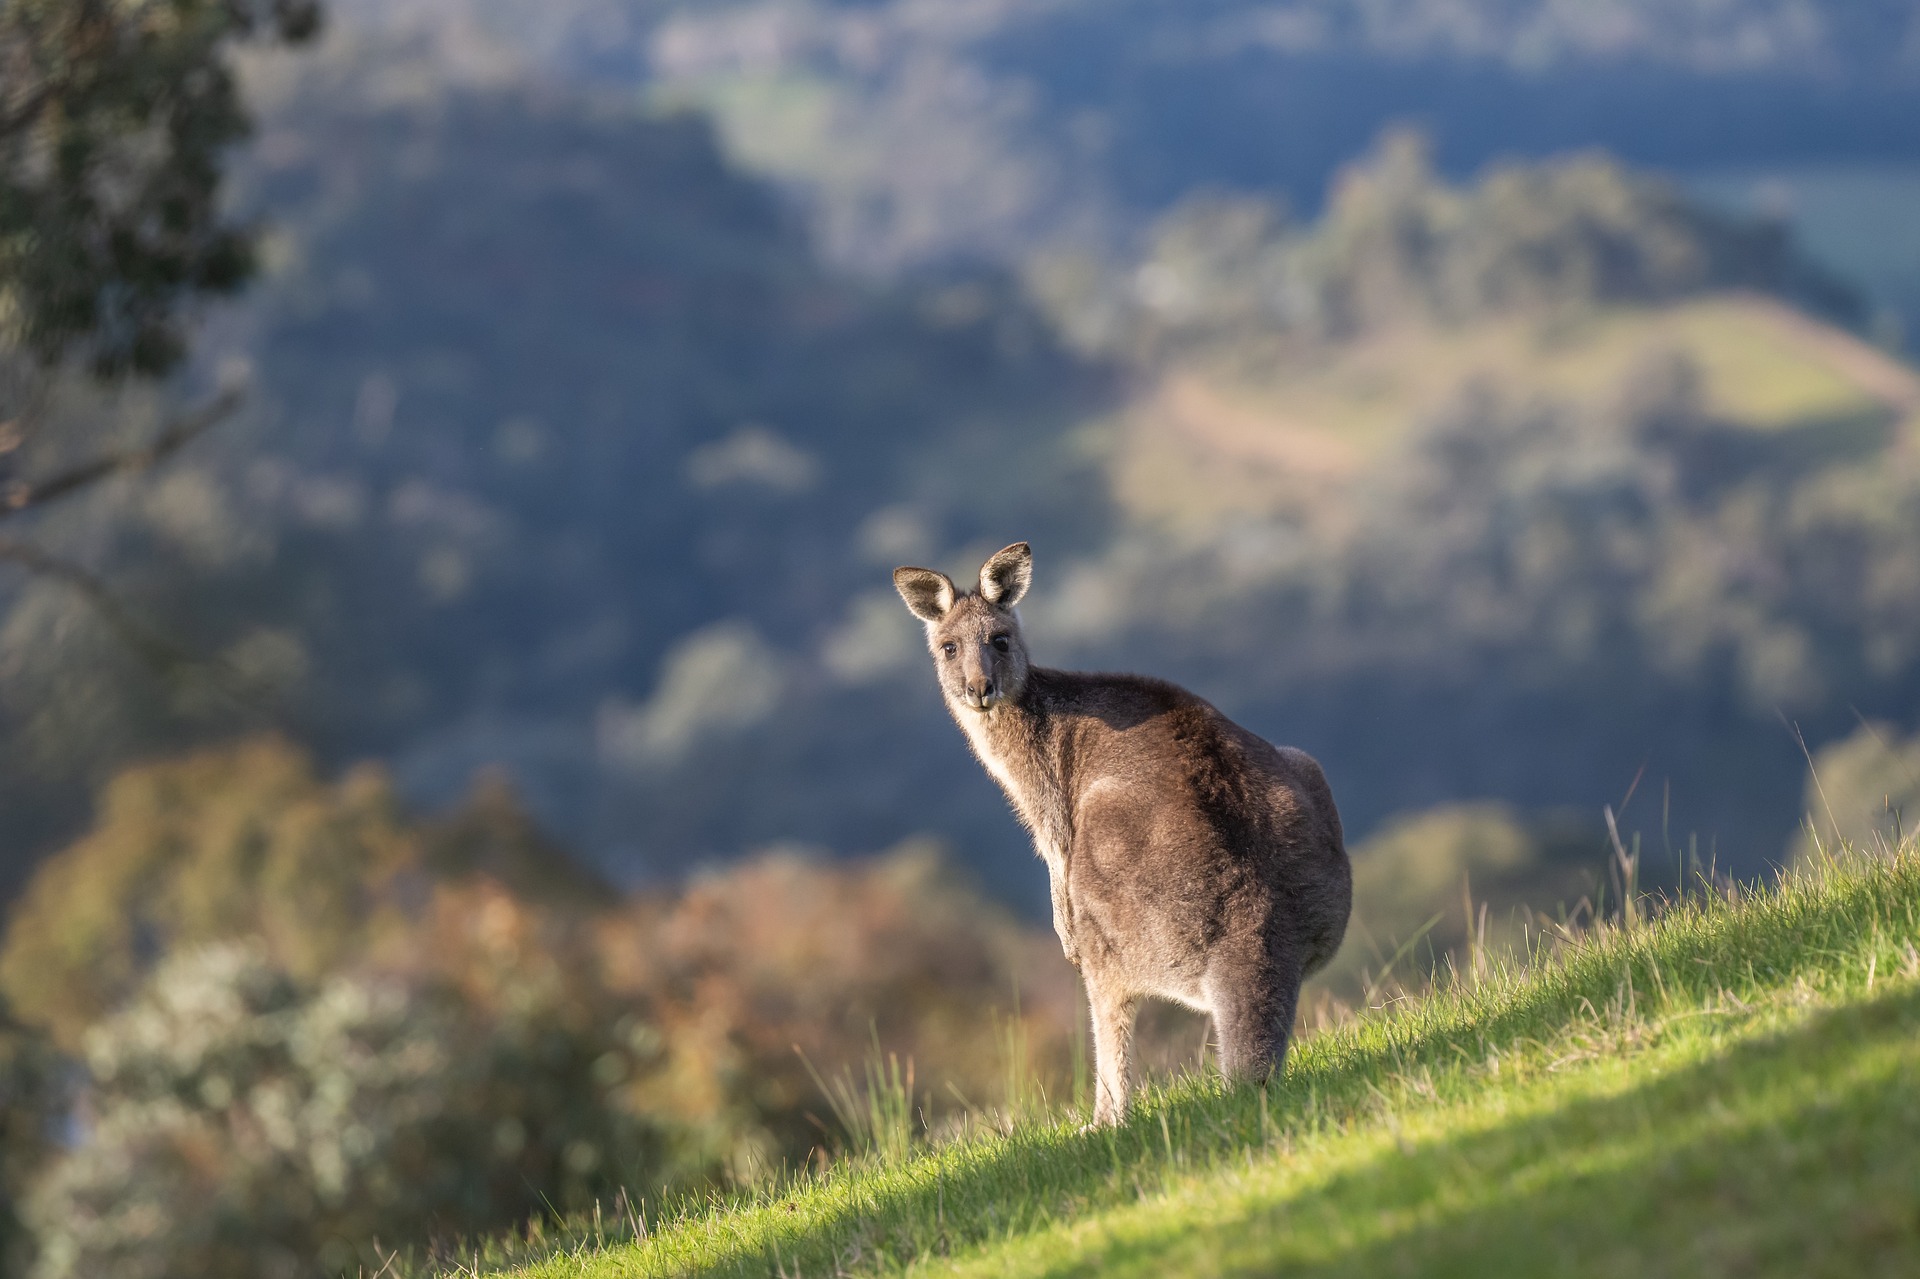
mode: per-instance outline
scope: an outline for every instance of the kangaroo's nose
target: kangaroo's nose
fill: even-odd
[[[993,681],[989,678],[976,681],[968,681],[966,690],[970,701],[977,705],[983,704],[993,694],[994,688]]]

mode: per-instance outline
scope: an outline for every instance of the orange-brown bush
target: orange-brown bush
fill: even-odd
[[[1028,929],[959,879],[928,844],[911,844],[870,860],[834,863],[780,851],[695,880],[678,894],[640,897],[602,919],[599,933],[608,987],[647,1009],[666,1046],[660,1073],[639,1083],[658,1107],[719,1136],[750,1143],[726,1154],[734,1163],[780,1151],[791,1157],[839,1139],[813,1073],[835,1077],[879,1048],[915,1064],[916,1104],[929,1124],[963,1097],[977,1105],[1005,1105],[1009,1074],[1070,1088],[1070,1037],[1078,1034],[1076,979],[1051,935]]]

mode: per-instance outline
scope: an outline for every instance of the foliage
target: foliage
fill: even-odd
[[[316,778],[309,758],[279,738],[265,738],[126,771],[106,789],[94,831],[44,866],[14,910],[0,957],[0,985],[24,1018],[46,1025],[68,1049],[77,1048],[83,1029],[128,996],[158,957],[224,938],[256,937],[288,972],[307,980],[347,963],[415,925],[441,887],[481,876],[532,902],[586,903],[599,898],[594,880],[541,840],[505,794],[484,788],[464,811],[425,826],[408,820],[383,773],[366,767],[331,785]]]
[[[32,1240],[19,1214],[20,1202],[54,1148],[54,1125],[65,1096],[64,1063],[41,1033],[15,1020],[0,1000],[0,1275],[24,1275],[33,1254]]]
[[[1920,819],[1920,735],[1908,736],[1893,724],[1862,722],[1855,733],[1824,746],[1812,756],[1802,801],[1806,815],[1804,827],[1792,850],[1796,862],[1818,861],[1822,850],[1843,846],[1862,848],[1897,847],[1909,841]]]
[[[1678,352],[1653,351],[1608,394],[1585,402],[1506,392],[1496,382],[1472,382],[1346,491],[1345,502],[1291,508],[1272,518],[1280,550],[1238,568],[1188,566],[1177,577],[1164,561],[1136,563],[1105,589],[1149,591],[1134,606],[1150,617],[1178,618],[1181,609],[1150,594],[1177,587],[1192,610],[1199,580],[1224,583],[1204,597],[1210,624],[1183,634],[1184,644],[1234,646],[1250,635],[1287,636],[1287,679],[1418,671],[1438,685],[1498,669],[1506,686],[1628,690],[1657,679],[1703,699],[1733,694],[1756,715],[1867,699],[1903,685],[1915,656],[1913,511],[1920,510],[1920,473],[1896,458],[1873,465],[1888,429],[1867,421],[1851,432],[1821,423],[1764,433],[1721,417],[1703,400],[1698,366]],[[1225,541],[1203,555],[1233,555]]]
[[[1028,929],[954,873],[934,847],[906,845],[875,860],[836,864],[778,851],[694,878],[680,894],[640,897],[607,923],[604,947],[610,988],[642,1001],[664,1040],[661,1072],[643,1084],[650,1108],[712,1135],[709,1147],[736,1172],[755,1175],[838,1148],[846,1137],[831,1126],[832,1100],[818,1086],[880,1053],[913,1063],[919,1088],[907,1098],[920,1125],[935,1125],[963,1099],[976,1107],[1006,1106],[1003,1019],[1023,1035],[1018,1072],[1064,1095],[1072,1088],[1070,1046],[1080,1033],[1077,980],[1050,934]]]
[[[1442,958],[1452,957],[1469,966],[1498,950],[1522,949],[1549,923],[1577,909],[1583,897],[1591,907],[1598,894],[1599,832],[1563,813],[1527,819],[1503,803],[1482,803],[1448,804],[1391,819],[1353,848],[1355,914],[1345,943],[1323,977],[1344,994],[1380,989],[1421,988]]]
[[[563,1238],[530,1248],[498,1239],[476,1269],[543,1279],[842,1270],[848,1273],[1264,1273],[1297,1265],[1328,1273],[1456,1272],[1593,1274],[1744,1271],[1790,1276],[1843,1257],[1846,1269],[1900,1275],[1920,1253],[1909,1200],[1920,1120],[1908,1082],[1920,1052],[1920,863],[1911,844],[1894,855],[1812,865],[1771,889],[1675,904],[1647,927],[1598,929],[1524,966],[1505,964],[1422,998],[1401,1000],[1301,1042],[1277,1085],[1230,1088],[1200,1077],[1157,1091],[1114,1133],[1085,1131],[1072,1115],[932,1151],[895,1167],[849,1167],[775,1186],[746,1203],[690,1204],[636,1242],[577,1221]],[[466,1262],[434,1273],[474,1276]]]
[[[101,372],[160,372],[176,362],[184,349],[180,310],[198,294],[233,291],[252,270],[249,236],[220,205],[222,159],[248,125],[226,57],[234,43],[259,34],[299,41],[316,29],[319,9],[312,0],[163,0],[129,5],[102,0],[17,0],[0,9],[0,77],[7,89],[0,106],[0,335],[23,344],[49,363],[75,351]]]
[[[1461,323],[1491,315],[1622,304],[1655,304],[1705,291],[1744,288],[1783,294],[1817,313],[1857,319],[1861,306],[1851,292],[1798,253],[1784,225],[1710,211],[1663,180],[1629,171],[1605,155],[1586,155],[1540,164],[1495,166],[1468,189],[1455,189],[1437,178],[1421,135],[1393,131],[1337,179],[1325,216],[1310,227],[1294,227],[1278,207],[1257,198],[1201,194],[1187,199],[1157,222],[1141,260],[1106,276],[1071,261],[1038,268],[1035,279],[1068,330],[1090,347],[1157,352],[1221,338],[1292,332],[1333,339],[1392,325]]]
[[[379,1262],[373,1243],[394,1247],[511,1225],[543,1212],[580,1206],[612,1182],[639,1184],[658,1174],[655,1135],[609,1096],[627,1068],[625,1051],[603,1028],[574,1026],[544,1002],[480,1012],[452,991],[384,976],[342,973],[306,984],[273,965],[261,947],[229,943],[185,952],[164,962],[132,1004],[88,1030],[88,1136],[37,1186],[29,1211],[39,1238],[41,1278],[321,1276]]]
[[[240,398],[235,364],[220,371],[223,389],[192,409],[174,415],[160,377],[183,362],[188,331],[207,299],[236,291],[254,272],[255,228],[236,216],[223,171],[250,124],[230,61],[239,47],[303,42],[320,23],[317,0],[20,0],[0,6],[0,521],[43,535],[42,508],[116,486],[111,481],[151,470],[229,416]],[[179,642],[116,591],[89,560],[40,537],[0,537],[0,563],[25,571],[26,593],[53,612],[83,614],[109,650],[102,660],[147,671],[205,697],[211,669],[226,677],[247,673]],[[134,719],[173,700],[149,690],[126,700],[139,711],[93,704],[92,712]],[[17,630],[7,646],[49,661],[42,635],[21,644]],[[34,840],[37,814],[29,808],[18,828]],[[0,886],[9,895],[19,876],[11,867]]]

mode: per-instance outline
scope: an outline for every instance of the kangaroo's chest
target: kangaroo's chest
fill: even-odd
[[[1040,766],[1031,747],[1017,739],[1017,734],[986,716],[969,713],[956,717],[975,755],[1006,796],[1013,809],[1034,840],[1036,851],[1047,866],[1057,891],[1065,889],[1071,829],[1065,796],[1046,768]]]

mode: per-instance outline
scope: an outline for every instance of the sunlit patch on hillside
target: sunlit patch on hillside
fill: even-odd
[[[1719,421],[1756,430],[1808,432],[1810,448],[1850,453],[1891,442],[1894,432],[1920,425],[1920,374],[1859,338],[1760,295],[1730,293],[1659,307],[1609,307],[1543,316],[1500,317],[1447,326],[1408,324],[1332,343],[1295,338],[1233,339],[1180,358],[1108,428],[1111,479],[1117,499],[1135,517],[1194,529],[1237,514],[1271,514],[1326,501],[1389,457],[1415,427],[1440,412],[1471,386],[1491,386],[1516,399],[1535,397],[1603,409],[1633,388],[1637,371],[1653,356],[1682,356],[1700,370],[1703,407]]]

